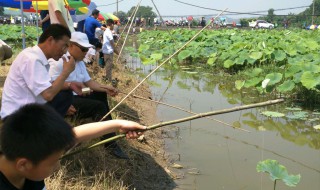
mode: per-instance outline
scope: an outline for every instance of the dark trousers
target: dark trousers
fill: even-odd
[[[63,117],[65,116],[68,110],[72,103],[73,99],[73,94],[71,90],[62,90],[54,97],[52,101],[48,102],[47,101],[47,105],[50,105],[52,107]]]
[[[74,96],[72,104],[75,108],[77,110],[76,115],[76,117],[80,119],[83,118],[90,118],[94,121],[100,121],[100,120],[103,116],[109,112],[109,108],[107,98],[107,94],[104,92],[94,92],[87,96]],[[103,136],[102,140],[112,137],[116,135],[115,133],[110,133]],[[108,115],[104,120],[104,121],[108,120],[112,120],[112,119],[111,115]],[[111,143],[107,144],[111,146]]]

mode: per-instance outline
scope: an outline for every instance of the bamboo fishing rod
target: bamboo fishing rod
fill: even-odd
[[[117,58],[116,63],[117,64],[120,58],[120,56],[122,52],[126,42],[129,34],[130,32],[130,30],[134,21],[134,19],[138,10],[140,6],[140,4],[142,0],[140,0],[140,1],[137,6],[135,10],[135,12],[131,22],[128,30],[124,41],[121,47],[119,54]]]
[[[194,115],[197,115],[197,113],[193,112],[177,106],[169,104],[163,102],[150,99],[139,96],[133,94],[132,97],[147,101],[163,105],[180,110]],[[246,132],[250,132],[251,131],[235,127],[227,123],[217,119],[209,117],[204,117],[207,119],[218,122],[219,123],[220,123],[233,128],[234,129],[236,129],[241,130]],[[118,92],[125,95],[127,94],[123,92],[122,92]],[[103,86],[102,88],[104,88]]]
[[[197,119],[209,116],[223,114],[242,110],[265,106],[270,105],[277,104],[285,101],[283,100],[285,99],[277,99],[275,100],[271,100],[263,102],[246,105],[234,107],[234,108],[223,109],[221,110],[208,112],[204,113],[200,113],[196,115],[183,118],[175,120],[165,122],[161,122],[157,124],[148,127],[144,130],[140,130],[140,132],[157,129],[158,128],[169,125],[180,123]],[[60,159],[63,159],[69,157],[73,155],[96,147],[109,142],[117,140],[126,136],[126,134],[119,134],[119,135],[109,138],[99,142],[87,147],[68,153],[70,154],[65,155]]]
[[[120,40],[122,36],[125,31],[126,27],[127,29],[128,24],[132,22],[134,19],[137,12],[136,10],[138,9],[140,4],[142,0],[141,0],[135,8],[133,12],[132,12],[130,16],[131,20],[130,22],[129,19],[125,26],[119,37],[119,38],[118,43],[120,41],[119,40]],[[129,27],[127,32],[129,33],[131,29],[130,27]],[[117,48],[118,42],[117,44],[116,42],[116,46]],[[124,44],[126,41],[125,39]]]
[[[210,25],[212,21],[210,21],[209,24],[204,27],[197,33],[187,42],[180,48],[159,65],[151,72],[135,87],[124,97],[121,101],[106,114],[100,121],[104,120],[107,116],[111,114],[119,105],[135,91],[141,84],[145,81],[163,65],[167,62],[173,57],[176,55],[184,48],[190,43],[204,30]],[[227,8],[220,13],[213,19],[215,19],[225,12],[227,9]]]

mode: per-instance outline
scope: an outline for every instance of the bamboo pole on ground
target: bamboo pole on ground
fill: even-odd
[[[150,126],[145,130],[144,131],[152,130],[165,126],[184,122],[209,116],[223,114],[242,110],[265,106],[270,105],[276,104],[284,102],[284,99],[277,99],[275,100],[271,100],[263,102],[246,105],[234,107],[234,108],[223,109],[221,110],[203,113],[200,113],[196,115],[179,119],[165,122],[161,122],[157,124]],[[62,157],[61,159],[72,156],[73,155],[84,151],[90,149],[94,148],[103,144],[117,140],[126,136],[125,134],[121,134],[104,140],[87,147],[72,152]]]

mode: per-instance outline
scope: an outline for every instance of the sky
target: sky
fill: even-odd
[[[179,1],[203,7],[222,10],[228,7],[228,11],[239,12],[245,12],[262,11],[267,10],[271,8],[276,9],[280,9],[298,7],[311,5],[313,0],[179,0]],[[203,9],[179,3],[173,0],[153,0],[159,11],[161,16],[165,16],[206,15],[216,15],[220,12],[216,11]],[[107,5],[109,4],[117,2],[117,0],[91,0],[98,5],[98,9],[103,12],[116,12],[116,4],[112,5]],[[132,6],[136,6],[140,0],[119,0],[118,6],[118,10],[121,11],[127,12]],[[280,15],[285,15],[289,13],[299,13],[305,10],[307,8],[296,9],[283,11],[275,11],[275,14]],[[142,0],[141,3],[142,6],[148,6],[153,7],[153,11],[157,13],[155,9],[151,0]],[[243,17],[248,17],[248,15],[228,15],[228,17],[232,17],[236,18]]]

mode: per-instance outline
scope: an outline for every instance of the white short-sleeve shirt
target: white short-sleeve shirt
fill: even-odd
[[[55,14],[55,11],[60,11],[67,24],[69,29],[71,33],[75,31],[74,28],[74,24],[72,18],[66,5],[67,0],[48,0],[48,5],[50,20],[51,24],[61,24],[57,18]]]
[[[85,65],[83,61],[76,61],[76,64],[75,69],[69,76],[66,80],[66,82],[80,82],[84,83],[90,81],[91,79],[88,73]],[[49,73],[51,80],[52,81],[56,80],[56,79],[61,73],[63,69],[63,60],[62,58],[57,61],[53,60],[54,59],[49,59],[50,68]],[[68,60],[67,56],[70,54],[68,53],[63,56]]]
[[[103,43],[102,52],[105,54],[112,54],[114,50],[113,49],[110,42],[113,41],[113,35],[110,29],[108,28],[104,31],[103,38]]]
[[[46,57],[42,50],[37,46],[33,46],[35,47],[28,48],[22,51],[16,58],[13,62],[11,66],[4,85],[2,96],[2,103],[1,108],[0,115],[2,119],[9,115],[23,106],[27,104],[34,103],[38,103],[43,104],[47,102],[41,95],[42,92],[51,86],[51,79],[49,75],[49,65]]]

